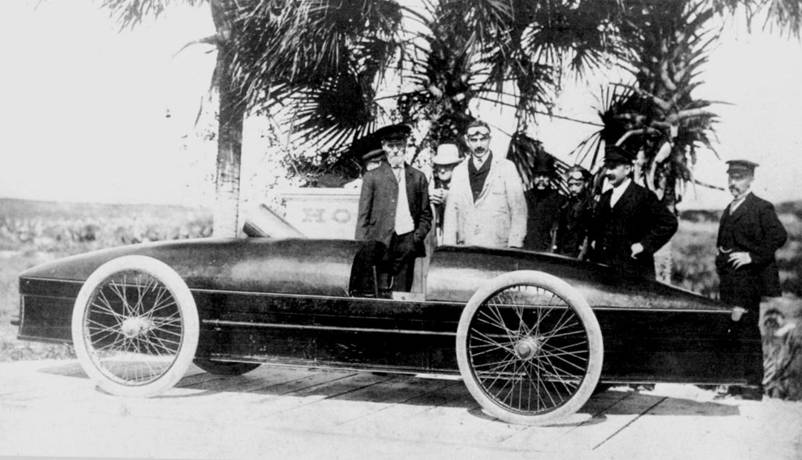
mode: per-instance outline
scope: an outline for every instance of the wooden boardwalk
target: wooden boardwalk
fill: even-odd
[[[76,361],[37,361],[0,364],[0,456],[28,456],[162,458],[480,458],[645,458],[802,459],[802,404],[768,399],[760,402],[713,398],[713,393],[688,385],[658,385],[653,392],[637,392],[613,389],[595,396],[578,414],[558,425],[543,427],[512,426],[487,417],[472,399],[460,380],[266,366],[240,377],[214,377],[195,368],[175,388],[163,396],[149,399],[127,399],[104,394],[88,380]]]

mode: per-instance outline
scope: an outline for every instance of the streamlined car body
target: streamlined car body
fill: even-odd
[[[575,411],[586,401],[599,381],[610,383],[682,382],[716,384],[745,383],[745,368],[759,359],[759,337],[744,328],[740,309],[654,281],[619,277],[613,268],[555,255],[521,250],[442,246],[429,255],[413,291],[382,296],[361,279],[377,271],[360,269],[360,242],[345,240],[247,238],[190,240],[126,246],[65,258],[30,269],[20,275],[20,339],[72,343],[85,370],[107,390],[121,394],[150,395],[174,385],[192,360],[210,372],[233,374],[245,372],[264,362],[399,372],[460,373],[472,394],[489,413],[510,422],[543,423]]]

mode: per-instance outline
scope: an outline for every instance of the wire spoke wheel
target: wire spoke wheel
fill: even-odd
[[[567,283],[546,273],[531,271],[518,271],[499,276],[475,293],[463,311],[457,332],[457,356],[461,374],[470,392],[488,413],[510,423],[542,424],[553,421],[575,412],[586,402],[598,382],[603,356],[602,338],[598,322],[583,297]]]
[[[126,256],[111,261],[101,266],[88,278],[77,297],[72,320],[73,341],[79,361],[84,369],[102,388],[110,393],[127,396],[148,396],[159,393],[173,386],[185,373],[195,354],[199,332],[197,309],[189,289],[177,273],[164,263],[145,256]]]

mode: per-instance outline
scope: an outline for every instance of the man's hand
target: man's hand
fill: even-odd
[[[745,265],[752,263],[751,255],[747,252],[743,251],[741,252],[734,252],[730,254],[728,261],[733,264],[734,268],[739,268]]]
[[[447,195],[447,190],[440,188],[433,190],[429,197],[431,202],[436,205],[440,205],[444,203]]]
[[[644,249],[643,245],[640,243],[635,243],[631,245],[631,258],[635,259],[639,254],[643,253]]]

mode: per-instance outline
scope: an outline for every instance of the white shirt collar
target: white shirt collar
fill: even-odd
[[[490,152],[487,152],[483,157],[479,158],[473,155],[471,155],[471,161],[473,161],[473,164],[476,170],[480,169],[490,156]]]
[[[628,176],[620,185],[612,187],[612,192],[610,202],[610,207],[614,207],[617,202],[621,197],[624,193],[629,185],[632,181]]]
[[[734,212],[745,200],[749,193],[751,193],[751,187],[744,192],[744,193],[737,197],[733,199],[733,200],[730,204],[729,209],[730,207],[730,212]]]

